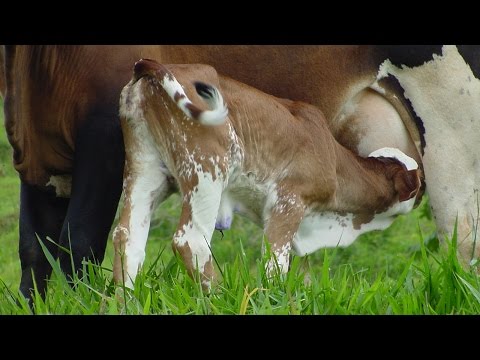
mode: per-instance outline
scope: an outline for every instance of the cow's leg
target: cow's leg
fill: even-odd
[[[426,151],[424,159],[425,179],[432,209],[438,232],[442,235],[439,240],[443,239],[443,234],[451,236],[453,231],[457,219],[457,235],[459,258],[467,266],[472,259],[480,258],[479,202],[480,198],[479,192],[480,178],[476,173],[479,168],[475,169],[475,159],[469,156],[475,153],[466,146],[460,146],[462,150],[456,152],[456,156],[452,156],[452,151],[448,151],[448,147],[445,143],[443,147],[438,147],[435,153]],[[461,140],[457,139],[457,145],[461,144]]]
[[[62,250],[59,253],[61,267],[67,276],[80,269],[83,259],[94,260],[100,264],[103,260],[108,236],[115,214],[122,189],[122,178],[124,163],[124,150],[123,139],[119,120],[117,114],[90,116],[82,127],[78,129],[75,144],[75,154],[73,165],[71,197],[61,235],[60,240],[61,245],[71,250],[71,255]]]
[[[211,174],[199,172],[198,175],[198,185],[189,188],[186,184],[182,184],[183,199],[182,210],[180,220],[173,241],[173,249],[180,254],[190,275],[194,277],[197,270],[200,273],[202,288],[208,291],[215,276],[210,245],[220,204],[223,187],[223,180],[219,177],[213,180]]]
[[[46,279],[50,274],[52,269],[45,256],[38,240],[37,235],[44,244],[50,253],[55,254],[57,250],[56,245],[45,239],[48,235],[53,241],[58,242],[62,226],[66,213],[69,200],[66,198],[57,197],[54,193],[41,190],[37,187],[21,182],[19,232],[20,237],[19,246],[19,253],[22,271],[20,287],[21,293],[27,298],[31,298],[34,280],[40,293],[44,297],[46,288]]]
[[[266,264],[266,272],[267,276],[271,276],[277,272],[285,273],[289,270],[290,253],[292,246],[292,242],[305,212],[305,207],[299,196],[291,192],[284,192],[277,197],[270,212],[270,216],[266,223],[265,232],[271,249],[272,257]]]
[[[138,137],[139,131],[135,133],[129,129],[125,131],[126,157],[126,163],[124,177],[124,204],[120,217],[119,223],[114,231],[113,240],[115,249],[114,262],[114,279],[117,284],[125,284],[128,288],[133,288],[135,278],[139,269],[142,265],[145,257],[145,250],[150,224],[151,216],[158,203],[163,201],[171,192],[165,168],[161,167],[162,161],[154,145],[152,136],[146,131],[145,123],[137,125],[136,130],[143,127],[143,136]]]
[[[480,125],[480,116],[478,102],[480,98],[480,79],[475,67],[470,66],[455,45],[443,45],[441,55],[437,56],[419,66],[404,66],[398,67],[391,62],[385,62],[382,66],[381,73],[395,76],[404,90],[403,94],[410,102],[415,113],[423,123],[425,144],[423,159],[426,183],[434,216],[440,233],[451,235],[458,215],[458,240],[460,256],[467,265],[472,257],[476,258],[480,257],[480,246],[478,226],[478,206],[477,197],[480,181],[479,143]]]

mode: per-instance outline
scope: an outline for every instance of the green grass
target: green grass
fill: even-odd
[[[0,200],[0,277],[8,286],[12,287],[18,286],[17,282],[19,281],[20,271],[18,256],[18,225],[19,203],[19,182],[17,174],[12,165],[12,150],[6,138],[3,116],[3,103],[0,98]]]
[[[293,257],[291,271],[285,276],[267,279],[264,270],[265,257],[260,257],[263,235],[259,228],[241,217],[236,217],[231,230],[225,232],[225,236],[215,232],[212,249],[220,267],[219,280],[210,294],[204,294],[197,283],[187,276],[182,262],[174,256],[171,247],[171,240],[179,215],[179,196],[174,195],[158,208],[153,219],[144,267],[138,277],[133,291],[113,286],[112,279],[113,246],[110,238],[102,268],[86,263],[85,272],[91,275],[83,279],[75,278],[73,287],[67,284],[56,262],[52,258],[53,272],[45,302],[38,296],[33,303],[37,314],[475,314],[480,312],[480,282],[473,270],[467,271],[460,266],[456,258],[456,238],[446,240],[447,246],[438,248],[435,236],[435,226],[431,220],[426,199],[415,211],[405,216],[401,216],[385,231],[362,235],[351,247],[322,250],[306,258]],[[0,235],[0,314],[31,314],[30,308],[18,293],[20,274],[18,245],[19,180],[11,162],[11,149],[6,140],[3,119],[0,119]]]

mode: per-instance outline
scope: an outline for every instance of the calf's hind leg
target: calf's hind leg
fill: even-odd
[[[135,172],[126,172],[124,205],[122,209],[119,222],[114,231],[113,236],[113,240],[115,252],[114,257],[114,268],[113,273],[115,282],[126,286],[132,289],[137,274],[145,259],[145,249],[149,231],[151,216],[158,203],[164,200],[169,195],[167,177],[154,167],[146,168],[145,164],[139,167],[145,171],[131,175]]]
[[[151,216],[158,203],[162,201],[171,193],[166,169],[162,167],[162,161],[159,153],[155,147],[153,139],[144,122],[135,126],[134,130],[123,123],[126,158],[124,177],[124,203],[120,216],[120,220],[113,233],[113,241],[115,250],[113,275],[115,282],[133,288],[136,275],[145,258],[145,250],[150,224]]]
[[[197,270],[200,274],[202,288],[208,291],[215,276],[210,245],[220,204],[223,187],[223,180],[218,176],[214,181],[210,173],[204,173],[200,172],[198,175],[198,185],[189,188],[184,181],[182,186],[183,199],[181,216],[173,241],[173,249],[181,255],[190,276],[194,277]]]

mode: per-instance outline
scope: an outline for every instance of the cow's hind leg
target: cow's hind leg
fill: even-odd
[[[173,249],[180,254],[189,273],[194,279],[198,269],[203,290],[208,291],[215,276],[210,245],[220,204],[223,187],[223,180],[219,177],[213,180],[211,174],[199,172],[198,177],[198,184],[192,188],[188,188],[184,183],[182,187],[183,198],[181,217],[173,240]]]
[[[430,203],[434,218],[437,224],[438,232],[442,235],[438,238],[443,242],[445,234],[451,239],[455,225],[457,221],[457,238],[459,259],[467,269],[470,263],[480,258],[480,226],[479,201],[480,175],[479,166],[475,167],[477,160],[471,157],[475,154],[472,148],[468,149],[470,143],[462,144],[459,139],[454,140],[453,135],[449,140],[457,146],[453,151],[446,146],[438,147],[435,153],[426,151],[424,162],[427,187],[430,198]]]
[[[38,187],[29,185],[22,182],[21,186],[19,230],[19,253],[22,271],[20,287],[21,293],[29,300],[32,294],[34,280],[40,294],[44,297],[46,288],[46,279],[50,274],[52,269],[45,256],[38,240],[37,235],[51,254],[56,254],[57,248],[55,245],[46,239],[47,236],[58,243],[69,200],[66,198],[57,197],[53,192],[39,189]]]
[[[106,115],[91,115],[77,133],[75,145],[75,154],[73,166],[71,197],[61,235],[60,242],[63,247],[71,250],[71,254],[60,250],[59,255],[61,267],[67,276],[81,269],[83,259],[94,260],[100,264],[103,260],[108,236],[116,211],[122,188],[122,178],[124,163],[124,151],[123,138],[118,117],[117,113]]]

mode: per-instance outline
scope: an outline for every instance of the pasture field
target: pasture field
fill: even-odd
[[[363,235],[351,247],[323,250],[304,258],[294,257],[289,275],[267,279],[263,270],[265,259],[261,257],[262,231],[244,218],[236,217],[232,229],[222,234],[215,232],[212,244],[212,250],[217,264],[218,282],[209,294],[202,293],[199,285],[188,277],[181,261],[174,256],[170,244],[180,211],[178,195],[174,195],[156,210],[147,246],[147,255],[143,270],[137,279],[134,292],[112,285],[113,246],[110,237],[105,259],[101,267],[85,264],[85,271],[91,276],[74,280],[74,286],[70,287],[60,272],[57,263],[52,260],[54,270],[45,302],[38,297],[34,301],[35,313],[40,314],[476,314],[480,313],[480,282],[475,273],[475,266],[467,270],[460,266],[455,256],[455,239],[443,239],[447,246],[439,246],[426,198],[413,213],[399,217],[388,230]],[[19,181],[11,162],[11,149],[7,141],[3,121],[3,106],[0,104],[0,314],[32,314],[30,308],[18,293],[20,274],[18,247]]]

